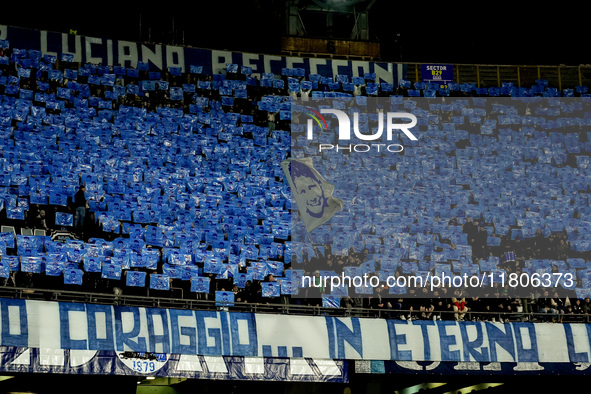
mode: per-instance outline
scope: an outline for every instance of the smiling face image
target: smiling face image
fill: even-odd
[[[306,208],[309,214],[313,216],[322,216],[326,199],[325,198],[323,189],[320,183],[311,177],[301,176],[293,180],[296,187],[296,192],[305,200]]]
[[[308,231],[311,231],[331,218],[343,205],[342,201],[333,197],[334,185],[325,180],[313,167],[311,158],[303,158],[302,161],[294,160],[285,160],[282,164],[283,169],[289,181],[292,194],[302,219]]]
[[[296,192],[300,199],[304,201],[306,211],[310,216],[318,218],[323,216],[325,207],[327,203],[327,199],[324,192],[322,185],[313,172],[306,166],[293,161],[290,166],[290,170]]]

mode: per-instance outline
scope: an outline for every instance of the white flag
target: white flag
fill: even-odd
[[[343,201],[332,196],[334,189],[334,185],[325,180],[317,171],[313,166],[312,158],[308,158],[290,159],[284,160],[281,164],[291,189],[292,193],[305,226],[309,233],[333,217],[337,212],[343,208]]]

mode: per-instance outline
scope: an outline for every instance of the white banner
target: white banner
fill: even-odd
[[[52,349],[129,351],[136,352],[222,356],[315,358],[323,359],[482,362],[588,362],[591,354],[591,324],[561,324],[521,322],[507,323],[416,320],[412,321],[321,316],[299,316],[217,311],[201,311],[20,300],[16,299],[0,299],[1,338],[0,345]]]

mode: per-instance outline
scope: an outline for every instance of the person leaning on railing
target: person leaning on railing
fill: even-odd
[[[463,321],[468,309],[467,303],[465,298],[460,298],[452,297],[451,302],[452,300],[452,307],[454,311],[454,316],[455,320],[459,321]]]

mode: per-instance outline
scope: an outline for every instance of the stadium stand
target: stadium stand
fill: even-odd
[[[127,67],[75,62],[71,54],[45,55],[36,50],[14,48],[8,40],[0,41],[0,284],[2,340],[18,347],[19,334],[5,322],[23,313],[12,299],[92,305],[135,306],[197,311],[197,326],[228,311],[270,313],[279,317],[319,316],[336,333],[329,348],[340,355],[359,346],[353,339],[356,329],[332,317],[384,318],[398,322],[387,326],[390,339],[405,337],[394,328],[403,320],[414,322],[428,342],[431,321],[444,341],[447,323],[474,323],[460,326],[467,360],[488,353],[469,341],[472,328],[485,327],[491,345],[517,359],[532,349],[520,342],[530,323],[557,323],[538,337],[541,349],[552,349],[547,332],[564,334],[570,347],[556,352],[572,362],[552,367],[552,375],[567,370],[573,383],[588,365],[586,353],[573,342],[591,331],[569,323],[588,323],[591,311],[589,210],[589,159],[591,153],[586,85],[558,89],[543,78],[527,88],[508,82],[485,88],[473,83],[435,84],[402,80],[398,85],[377,82],[375,73],[355,78],[306,74],[302,68],[284,68],[281,74],[253,75],[249,67],[228,63],[223,73],[207,74],[197,65],[183,72],[177,66],[155,72],[146,62]],[[370,188],[372,210],[355,206],[363,197],[349,186],[352,175],[381,180],[385,174],[372,166],[369,173],[353,173],[355,157],[326,155],[316,168],[335,184],[335,192],[347,205],[314,235],[329,240],[322,252],[295,241],[306,237],[293,228],[291,194],[280,163],[292,155],[297,130],[290,120],[293,101],[345,97],[358,102],[373,98],[388,99],[392,108],[410,111],[430,120],[417,126],[422,141],[404,145],[427,148],[417,154],[383,156],[384,170],[400,188],[394,197],[385,189]],[[547,389],[564,384],[537,376],[536,363],[524,356],[510,372],[491,358],[478,363],[460,362],[454,367],[428,359],[424,349],[401,350],[393,360],[356,360],[350,384],[354,392],[371,391],[375,375],[384,375],[380,390],[447,392],[486,389],[478,373],[503,372],[506,386],[491,384],[488,393],[520,386],[510,376],[521,368]],[[560,275],[557,293],[533,285],[520,295],[509,295],[499,286],[478,296],[466,295],[453,286],[439,286],[430,297],[394,287],[344,293],[323,287],[299,288],[301,276],[317,274],[306,267],[318,268],[318,276],[351,273],[401,277],[449,274],[488,277],[511,274]],[[238,386],[224,375],[242,354],[218,362],[214,348],[209,358],[175,359],[186,371],[203,373],[200,390],[235,392]],[[3,349],[4,366],[24,368],[23,353],[47,370],[60,363],[56,349]],[[301,362],[303,349],[264,344],[261,355],[279,366],[288,355]],[[309,364],[319,376],[332,366],[306,356],[305,367],[278,367],[290,379]],[[543,105],[523,114],[513,106],[518,98],[540,99]],[[77,332],[61,350],[68,363],[87,349],[75,347]],[[222,317],[219,326],[208,329],[217,346],[229,347]],[[72,387],[95,386],[102,390],[103,380],[86,374]],[[59,385],[61,369],[40,379],[39,387]],[[258,386],[253,373],[238,371],[250,380],[239,388],[265,390],[275,386]],[[417,384],[431,369],[446,382]],[[310,392],[343,392],[343,387],[325,384]],[[135,360],[125,352],[117,357],[136,368]],[[178,327],[182,337],[191,338],[190,327]],[[404,361],[403,353],[412,351],[417,361]],[[238,317],[229,331],[239,331]],[[64,316],[82,311],[73,306]],[[94,318],[105,311],[97,307]]]
[[[517,311],[526,313],[551,310],[553,319],[585,319],[589,311],[588,279],[591,243],[587,234],[589,145],[586,117],[567,127],[567,133],[536,127],[534,120],[497,107],[497,113],[481,116],[478,97],[586,97],[586,86],[577,86],[559,91],[542,79],[528,89],[509,84],[483,89],[469,83],[446,85],[403,82],[398,86],[375,83],[375,74],[350,80],[345,76],[304,75],[301,69],[284,69],[282,75],[263,74],[260,80],[250,75],[248,68],[228,63],[224,74],[203,75],[197,66],[185,74],[175,67],[163,72],[151,71],[145,62],[129,68],[74,63],[71,56],[44,56],[38,51],[13,48],[4,40],[0,57],[2,157],[2,250],[1,275],[7,287],[208,300],[229,296],[237,303],[273,303],[368,309],[405,318],[433,318],[434,314],[458,318],[454,297],[377,301],[375,297],[334,299],[320,294],[291,298],[292,273],[302,273],[291,261],[291,251],[303,262],[313,255],[290,244],[290,227],[289,192],[279,163],[289,155],[290,143],[290,98],[343,97],[390,97],[393,103],[403,103],[402,98],[448,97],[452,104],[427,109],[444,120],[438,125],[421,125],[424,139],[443,137],[446,142],[430,155],[431,168],[420,163],[421,157],[400,156],[393,164],[398,182],[405,182],[422,167],[416,191],[430,192],[426,181],[431,173],[440,175],[441,192],[411,206],[413,200],[402,195],[396,230],[407,230],[407,235],[381,233],[378,225],[361,234],[349,234],[349,244],[359,253],[359,266],[368,263],[377,244],[397,249],[395,263],[371,268],[378,272],[392,268],[402,275],[420,272],[482,273],[511,268],[502,265],[508,258],[521,273],[573,272],[577,279],[566,298],[540,294],[533,298],[503,298],[499,289],[484,299],[465,299],[470,318],[501,318],[504,312]],[[333,173],[333,178],[344,199],[352,199],[346,188],[346,174]],[[507,168],[505,179],[488,179],[485,173],[492,166]],[[464,121],[484,124],[480,135],[461,130]],[[80,186],[85,186],[86,201],[80,205],[74,197]],[[326,269],[348,264],[336,254]],[[547,181],[548,169],[555,176],[544,190],[536,189],[540,181]],[[526,172],[533,178],[528,185],[518,183],[517,178]],[[337,216],[328,228],[333,236],[340,226]],[[509,126],[521,123],[529,125],[516,131]],[[467,160],[478,161],[482,166],[465,166]],[[507,128],[484,127],[498,122]],[[494,200],[497,211],[484,206]]]

